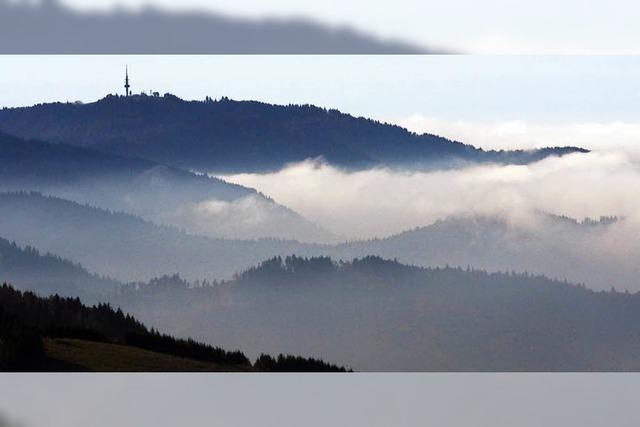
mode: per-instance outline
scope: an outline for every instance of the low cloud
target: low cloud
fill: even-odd
[[[214,238],[239,238],[244,239],[267,238],[277,238],[292,239],[302,241],[313,241],[326,242],[332,240],[332,236],[302,218],[290,210],[277,205],[258,195],[251,195],[231,201],[216,200],[212,199],[194,203],[186,203],[176,209],[158,215],[158,222],[174,225],[191,233],[198,234]]]
[[[532,123],[521,120],[476,122],[456,120],[450,120],[434,117],[429,117],[419,114],[391,121],[416,133],[432,133],[440,135],[487,149],[509,149],[520,148],[525,149],[555,146],[577,146],[599,151],[622,151],[635,155],[640,155],[640,123],[619,121],[613,122],[581,122],[552,124]]]
[[[476,214],[505,216],[513,221],[526,224],[532,211],[541,211],[578,218],[614,215],[635,218],[640,212],[640,198],[634,196],[640,186],[640,165],[624,152],[594,152],[587,154],[573,154],[559,158],[554,157],[529,165],[490,165],[474,166],[462,169],[431,172],[404,172],[380,168],[362,171],[348,172],[320,162],[308,161],[292,165],[276,173],[262,174],[242,174],[222,177],[226,180],[255,188],[327,229],[350,238],[382,237],[416,227],[430,224],[447,216]]]

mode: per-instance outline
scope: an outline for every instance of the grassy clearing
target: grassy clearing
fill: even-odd
[[[46,355],[55,364],[67,366],[68,370],[103,372],[219,372],[240,371],[243,369],[233,366],[224,366],[150,351],[134,347],[108,343],[64,338],[45,338],[44,343]]]

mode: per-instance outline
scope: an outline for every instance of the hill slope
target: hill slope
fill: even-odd
[[[373,254],[414,265],[425,266],[470,266],[491,271],[526,271],[585,284],[593,289],[608,290],[612,287],[620,289],[640,290],[640,245],[629,237],[638,231],[632,220],[623,218],[604,218],[579,222],[573,219],[534,212],[527,220],[515,222],[503,217],[453,217],[441,220],[431,225],[404,232],[387,238],[338,245],[333,250],[333,256],[349,259]]]
[[[160,353],[126,345],[85,340],[61,338],[44,338],[44,350],[47,361],[43,363],[43,369],[54,371],[58,370],[104,372],[208,372],[249,371],[249,367],[218,365],[218,364]]]
[[[0,235],[21,245],[29,245],[80,263],[90,271],[125,282],[137,280],[144,280],[164,274],[180,273],[189,280],[221,278],[229,278],[234,274],[275,255],[306,254],[316,246],[290,241],[268,239],[250,240],[211,239],[206,237],[190,235],[171,227],[159,226],[134,216],[91,207],[58,198],[44,196],[39,193],[0,193]]]
[[[540,276],[494,273],[454,268],[428,269],[407,266],[373,257],[337,264],[326,258],[305,259],[294,257],[285,259],[275,258],[247,271],[234,280],[213,287],[189,288],[182,286],[147,286],[123,295],[120,301],[138,317],[174,333],[189,334],[203,340],[239,348],[251,355],[281,349],[291,353],[321,355],[324,360],[342,361],[357,370],[376,371],[640,371],[640,294],[597,292]]]
[[[54,144],[33,140],[24,140],[0,133],[0,191],[32,190],[59,196],[68,199],[108,209],[122,211],[141,216],[152,221],[174,225],[190,231],[214,237],[239,238],[275,237],[324,241],[333,239],[330,235],[286,207],[279,205],[254,190],[213,178],[158,164],[150,161],[128,158],[63,144]]]
[[[0,238],[0,283],[11,282],[17,289],[33,291],[41,295],[57,294],[67,296],[80,297],[84,300],[95,302],[106,295],[116,291],[120,284],[112,280],[96,276],[89,273],[81,266],[51,254],[41,254],[35,249],[31,247],[23,248],[7,240]]]
[[[375,255],[419,266],[470,266],[491,271],[525,271],[587,284],[590,288],[607,290],[611,288],[640,290],[637,279],[640,274],[640,244],[629,238],[637,227],[627,219],[606,219],[579,223],[574,220],[541,214],[534,215],[531,224],[516,224],[502,218],[474,217],[449,218],[428,226],[383,239],[332,245],[307,244],[294,241],[269,239],[249,240],[213,239],[184,233],[175,228],[159,226],[130,215],[93,208],[57,198],[25,193],[0,193],[0,235],[21,245],[30,245],[80,263],[91,271],[126,282],[177,273],[189,280],[218,279],[228,278],[273,256],[314,256],[323,255],[345,260],[371,255]]]
[[[236,351],[231,352],[188,339],[179,339],[150,330],[131,316],[104,304],[86,307],[77,299],[54,297],[43,298],[29,292],[20,292],[5,284],[0,287],[0,370],[87,370],[110,371],[193,371],[210,370],[227,371],[250,370],[279,371],[286,370],[309,371],[344,371],[344,369],[319,360],[280,355],[277,359],[263,354],[253,366],[243,353]]]
[[[360,168],[376,166],[449,167],[462,162],[486,162],[527,163],[552,155],[559,155],[582,150],[572,147],[503,152],[486,151],[433,135],[416,135],[402,128],[309,105],[295,106],[280,106],[251,101],[238,102],[226,99],[210,102],[185,101],[168,94],[163,97],[136,96],[132,97],[109,96],[96,102],[84,105],[55,103],[0,111],[0,130],[14,135],[93,148],[130,157],[140,157],[171,165],[208,172],[241,172],[275,170],[289,163],[322,156],[332,164],[352,168]]]

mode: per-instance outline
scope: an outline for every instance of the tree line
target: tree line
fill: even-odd
[[[192,339],[180,339],[148,328],[132,316],[105,303],[89,306],[83,305],[79,298],[66,298],[55,295],[47,297],[41,297],[32,292],[22,292],[5,283],[0,288],[0,370],[7,371],[39,370],[48,364],[43,342],[44,337],[73,338],[95,341],[122,344],[156,352],[228,366],[234,366],[251,370],[286,371],[296,370],[315,371],[344,371],[344,369],[333,365],[327,364],[320,360],[281,355],[274,359],[269,356],[263,356],[254,365],[241,351],[231,351],[198,342]]]

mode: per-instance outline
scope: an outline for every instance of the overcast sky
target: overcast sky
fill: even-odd
[[[178,2],[171,0],[62,0],[66,4],[85,9],[107,9],[117,4],[129,7],[139,7],[144,4],[153,4],[172,9],[198,8],[243,17],[306,17],[328,25],[347,25],[377,36],[398,38],[417,43],[472,53],[640,53],[640,28],[637,24],[640,13],[640,3],[632,0],[561,0],[518,1],[514,0],[450,0],[446,1],[424,0],[397,0],[391,3],[386,0],[336,0],[314,1],[284,0],[185,0]]]

